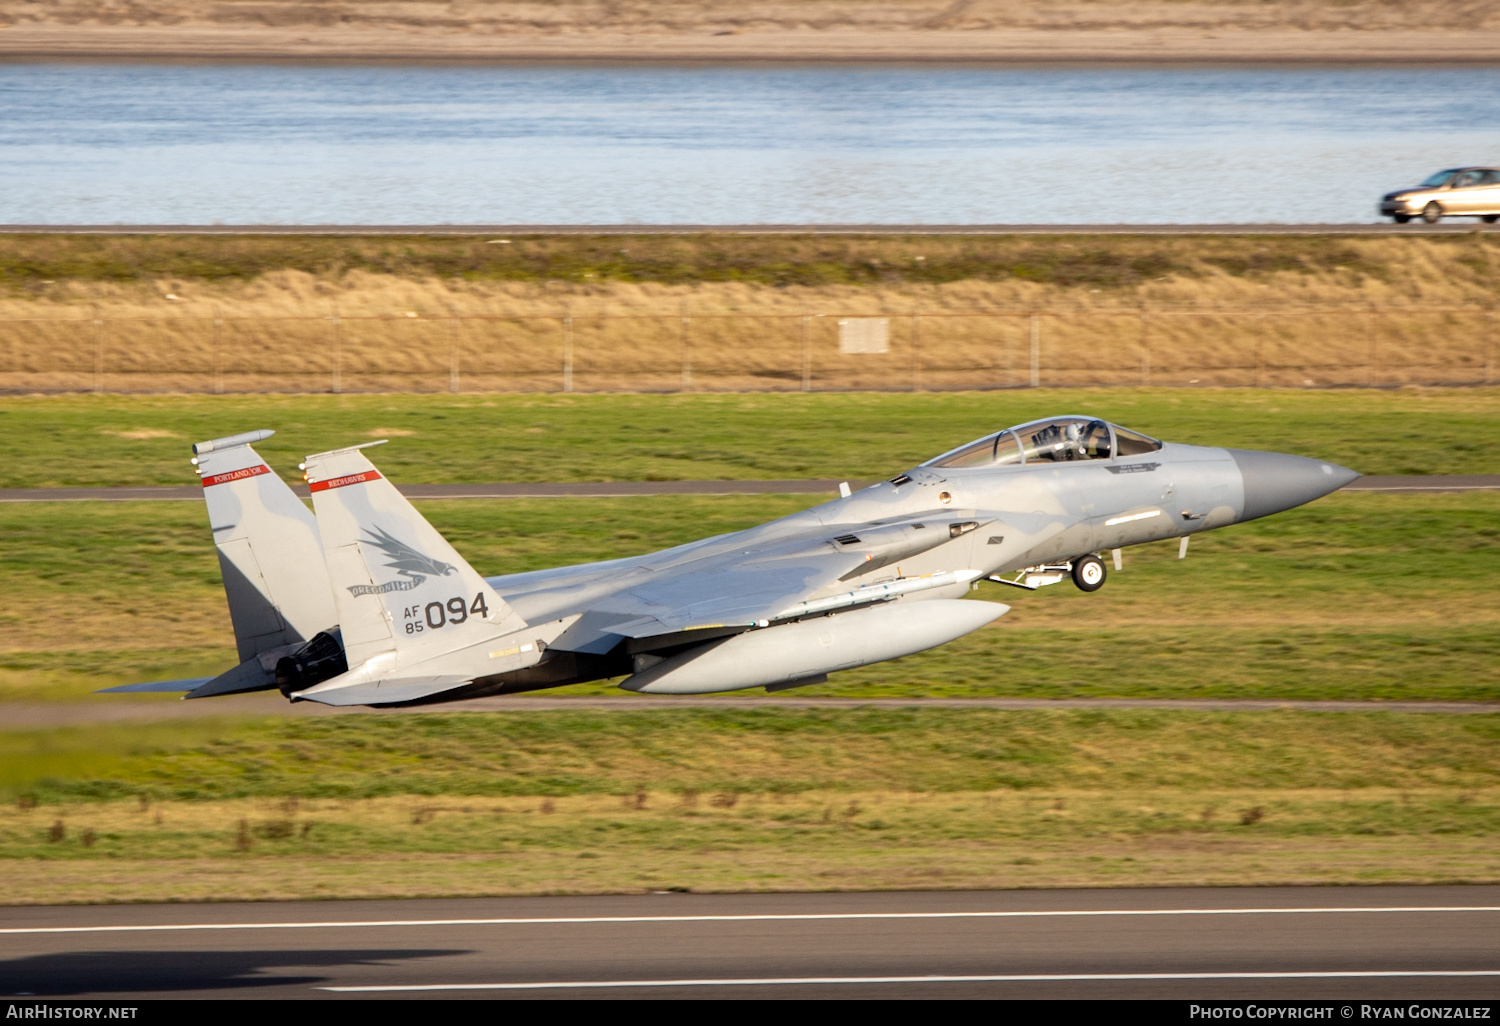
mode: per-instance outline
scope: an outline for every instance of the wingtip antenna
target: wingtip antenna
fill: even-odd
[[[305,463],[314,460],[329,457],[341,453],[355,451],[374,447],[388,443],[390,439],[379,439],[372,441],[343,447],[318,453],[310,454],[305,457],[304,464],[299,464],[299,468],[305,469]]]

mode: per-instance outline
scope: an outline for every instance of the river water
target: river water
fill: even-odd
[[[0,63],[0,223],[352,223],[375,224],[1371,222],[1378,194],[1458,163],[1500,163],[1500,69],[1175,69],[1023,70],[969,66],[302,65],[298,64]]]

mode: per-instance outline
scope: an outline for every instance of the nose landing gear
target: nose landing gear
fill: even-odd
[[[1104,585],[1107,575],[1105,564],[1096,556],[1091,554],[1074,561],[1072,565],[1071,575],[1076,587],[1085,592],[1093,592],[1098,590]]]
[[[1107,575],[1104,563],[1095,554],[1089,554],[1066,563],[1048,564],[1025,568],[1005,578],[998,574],[990,575],[986,579],[992,582],[1029,590],[1034,590],[1060,582],[1070,576],[1077,587],[1084,592],[1093,592],[1099,590],[1105,582]]]

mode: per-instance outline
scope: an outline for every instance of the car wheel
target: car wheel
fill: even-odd
[[[1397,224],[1406,224],[1410,222],[1412,216],[1404,214],[1391,215],[1393,222]]]
[[[1428,224],[1435,224],[1439,222],[1443,215],[1443,211],[1440,205],[1435,201],[1427,203],[1421,214],[1422,220]]]
[[[1481,215],[1481,221],[1488,224],[1493,224],[1500,220],[1500,215],[1490,214],[1490,215]]]
[[[1093,592],[1098,590],[1104,585],[1106,577],[1106,569],[1102,561],[1096,555],[1088,555],[1072,562],[1072,578],[1076,586],[1084,592]]]

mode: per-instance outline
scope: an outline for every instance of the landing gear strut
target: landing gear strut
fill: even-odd
[[[1066,563],[1048,564],[1025,568],[1005,578],[996,573],[985,578],[992,582],[1029,590],[1034,590],[1060,582],[1070,576],[1078,588],[1085,592],[1095,592],[1104,585],[1107,574],[1103,563],[1095,554],[1088,554]]]

